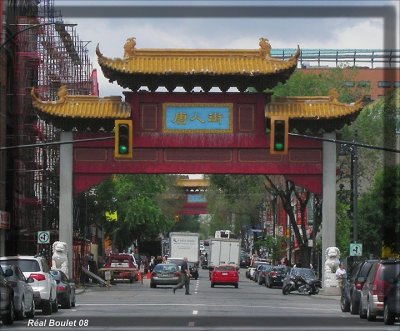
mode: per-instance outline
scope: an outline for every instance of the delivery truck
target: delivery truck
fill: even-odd
[[[197,264],[199,263],[199,233],[183,232],[171,232],[169,236],[169,241],[170,245],[169,256],[171,258],[182,258],[187,257],[189,262]]]
[[[240,239],[213,238],[209,240],[210,242],[210,252],[208,260],[209,262],[209,269],[212,270],[216,266],[223,264],[234,264],[239,268],[240,250]]]

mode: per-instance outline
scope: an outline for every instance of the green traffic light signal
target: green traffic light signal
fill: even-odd
[[[270,136],[270,154],[279,154],[283,155],[288,153],[288,126],[289,124],[288,117],[284,116],[271,116],[270,129],[271,127]]]
[[[116,158],[120,158],[125,159],[132,158],[132,141],[133,135],[132,120],[115,120],[115,133],[114,156]]]

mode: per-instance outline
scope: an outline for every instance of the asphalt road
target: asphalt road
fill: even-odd
[[[244,330],[297,330],[311,331],[362,330],[399,330],[400,323],[386,327],[381,319],[370,322],[340,311],[339,297],[318,295],[314,296],[295,294],[284,296],[279,288],[269,289],[245,278],[244,269],[241,269],[239,286],[238,290],[231,286],[217,286],[211,289],[207,271],[202,269],[199,280],[192,280],[190,288],[192,295],[184,295],[184,289],[179,290],[174,294],[170,285],[151,289],[147,278],[142,283],[119,283],[108,289],[95,286],[87,287],[85,291],[77,295],[77,306],[69,310],[63,309],[50,316],[44,316],[38,311],[35,318],[15,322],[13,326],[2,326],[2,330],[126,330]]]

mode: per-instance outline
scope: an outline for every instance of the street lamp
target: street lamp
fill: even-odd
[[[72,27],[78,25],[76,24],[69,24],[63,23],[59,21],[55,21],[57,22],[48,22],[30,25],[20,30],[15,33],[10,37],[3,42],[0,46],[0,50],[2,49],[11,41],[18,35],[28,30],[34,29],[40,27],[51,25],[53,25],[55,26],[57,31],[66,26],[68,26]],[[16,25],[21,25],[19,24],[18,24]]]

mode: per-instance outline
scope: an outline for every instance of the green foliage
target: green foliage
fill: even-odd
[[[273,90],[273,96],[328,96],[330,89],[335,89],[339,95],[339,101],[344,102],[351,102],[361,98],[364,95],[368,94],[369,88],[357,87],[350,88],[346,86],[345,82],[352,82],[358,70],[348,67],[339,68],[321,69],[315,70],[311,69],[308,71],[295,71],[287,82],[278,84]]]
[[[255,247],[258,251],[261,248],[265,248],[268,250],[269,256],[273,263],[274,264],[276,264],[280,259],[285,252],[285,246],[286,238],[281,236],[278,236],[274,237],[269,235],[262,239],[261,239],[255,242]]]
[[[243,225],[250,225],[254,226],[258,219],[260,210],[260,203],[264,198],[263,177],[255,175],[213,175],[209,176],[210,184],[206,195],[208,203],[209,212],[212,216],[210,224],[210,232],[212,233],[221,229],[234,231],[236,235],[239,235]]]
[[[199,217],[196,215],[180,215],[180,220],[174,224],[175,225],[171,228],[170,232],[183,232],[185,231],[198,233],[200,230],[200,226]]]
[[[351,231],[350,230],[352,226],[351,220],[348,216],[349,204],[338,200],[337,199],[336,210],[336,244],[339,249],[341,253],[342,257],[349,255],[349,245],[352,239],[350,236]]]
[[[85,197],[91,197],[93,203],[88,205],[95,221],[93,222],[102,226],[113,242],[120,250],[132,244],[135,239],[142,238],[155,238],[161,233],[167,233],[175,223],[174,216],[180,208],[182,203],[182,197],[177,190],[175,186],[175,177],[167,175],[116,175],[105,181],[90,191],[85,193]],[[116,222],[110,222],[105,219],[105,211],[117,211],[118,219]]]
[[[399,223],[400,207],[400,166],[387,167],[382,171],[378,171],[375,177],[370,191],[362,195],[359,201],[359,230],[363,245],[363,249],[366,255],[372,254],[377,257],[381,256],[382,245],[390,248],[395,252],[400,253],[400,227]]]

